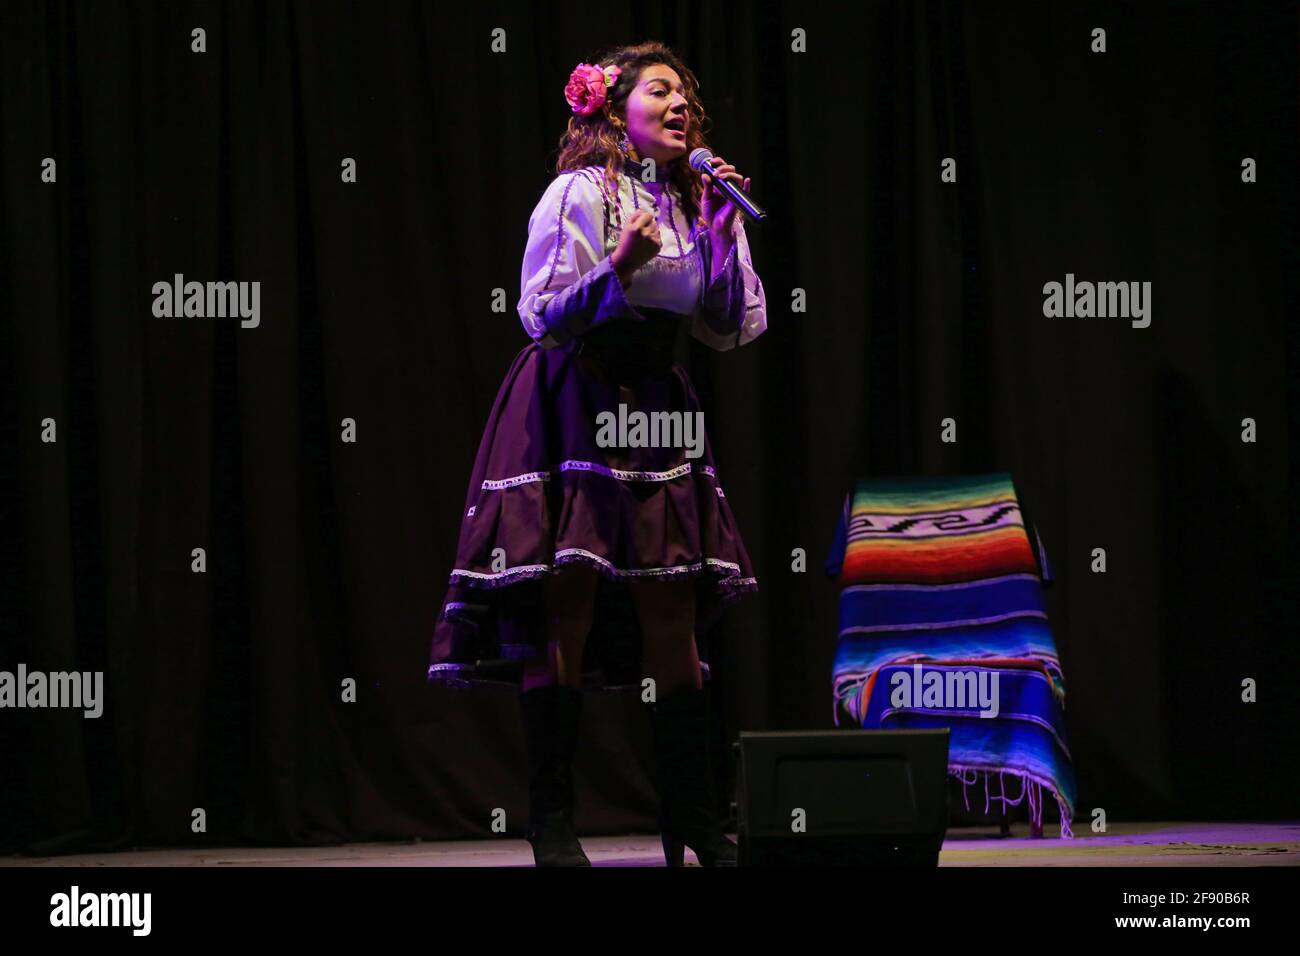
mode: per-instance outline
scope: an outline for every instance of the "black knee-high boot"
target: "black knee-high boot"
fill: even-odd
[[[662,808],[660,821],[666,862],[670,866],[681,866],[683,861],[683,846],[689,846],[704,866],[736,866],[737,846],[724,836],[718,818],[709,766],[708,713],[706,690],[687,689],[650,705],[655,752],[659,775]]]
[[[583,700],[580,690],[562,685],[550,685],[531,689],[519,694],[529,774],[529,821],[525,837],[532,846],[536,866],[591,866],[573,830],[574,791],[571,770]]]

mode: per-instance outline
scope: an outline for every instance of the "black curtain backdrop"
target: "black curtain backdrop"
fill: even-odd
[[[45,852],[133,844],[338,841],[487,836],[494,807],[522,824],[526,797],[516,698],[508,692],[467,693],[425,685],[428,639],[446,587],[470,467],[495,390],[526,338],[514,311],[528,215],[549,180],[568,109],[560,94],[571,69],[610,43],[662,39],[698,73],[717,151],[749,175],[771,221],[748,229],[769,302],[769,331],[731,354],[693,345],[692,366],[728,495],[757,568],[761,593],[733,609],[714,637],[726,736],[748,729],[829,728],[838,592],[820,572],[844,494],[856,476],[1011,471],[1057,571],[1049,608],[1064,667],[1081,818],[1258,818],[1294,813],[1297,776],[1296,628],[1288,438],[1295,404],[1297,16],[1294,4],[559,3],[5,3],[0,9],[0,535],[1,669],[105,671],[107,704],[99,720],[71,711],[0,710],[0,842]],[[647,720],[636,698],[589,695],[578,762],[579,826],[586,832],[654,831]],[[261,281],[261,321],[154,318],[152,285],[179,273],[192,280]],[[1042,285],[1070,274],[1081,280],[1152,282],[1152,321],[1044,318]],[[1258,162],[1258,183],[1242,183],[1242,158]],[[940,182],[943,158],[956,159],[958,182]],[[191,572],[192,549],[207,549],[207,573]],[[340,182],[344,157],[357,160],[357,183]],[[1245,677],[1258,681],[1258,703],[1240,701]],[[957,420],[958,442],[939,441],[945,417]],[[1242,418],[1257,421],[1258,442],[1242,443]],[[190,52],[195,27],[207,30],[207,53]],[[1089,570],[1096,547],[1106,548],[1108,572]],[[340,441],[342,419],[356,420],[357,442]],[[808,572],[791,571],[793,549],[807,550]],[[1106,29],[1107,52],[1090,52],[1095,27]],[[41,182],[44,158],[57,161],[57,183]],[[805,290],[807,313],[791,313],[792,290]],[[807,53],[791,52],[793,30],[806,30]],[[344,679],[356,679],[358,701],[341,702]],[[45,418],[56,421],[57,443],[40,440]],[[195,807],[205,810],[207,833],[191,832]]]

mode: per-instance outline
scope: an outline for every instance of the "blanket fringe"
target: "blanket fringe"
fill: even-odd
[[[1017,807],[1023,803],[1027,805],[1028,814],[1036,829],[1041,830],[1043,825],[1044,799],[1044,789],[1049,790],[1057,803],[1061,839],[1073,839],[1074,835],[1070,823],[1070,811],[1061,795],[1051,787],[1027,773],[1005,768],[985,768],[958,766],[950,766],[949,771],[962,785],[962,792],[965,809],[969,812],[968,787],[979,782],[982,776],[985,795],[985,805],[984,814],[988,814],[991,803],[1000,803],[1002,815],[1006,815],[1008,806]],[[1013,798],[1007,795],[1005,784],[1005,775],[1019,778],[1022,784],[1022,792]],[[1000,795],[989,795],[989,778],[995,771],[998,775]]]

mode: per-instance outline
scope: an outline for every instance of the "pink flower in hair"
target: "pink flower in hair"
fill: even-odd
[[[565,88],[565,98],[576,115],[588,116],[597,111],[605,102],[608,88],[613,86],[622,70],[616,65],[611,65],[604,68],[589,64],[580,63],[573,71]]]

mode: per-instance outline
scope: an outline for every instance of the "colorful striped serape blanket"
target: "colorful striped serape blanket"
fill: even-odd
[[[1041,829],[1044,791],[1056,797],[1063,839],[1072,836],[1070,824],[1077,796],[1065,729],[1063,676],[1041,591],[1051,578],[1040,536],[1023,514],[1010,473],[954,477],[859,480],[847,497],[826,570],[841,586],[839,636],[833,671],[835,723],[844,714],[866,729],[950,728],[949,772],[966,787],[984,781],[986,803],[1000,801],[1004,811],[1027,800],[1031,820]],[[1007,777],[1019,780],[1019,794],[1007,794]],[[989,783],[995,776],[1001,793],[989,797]]]

